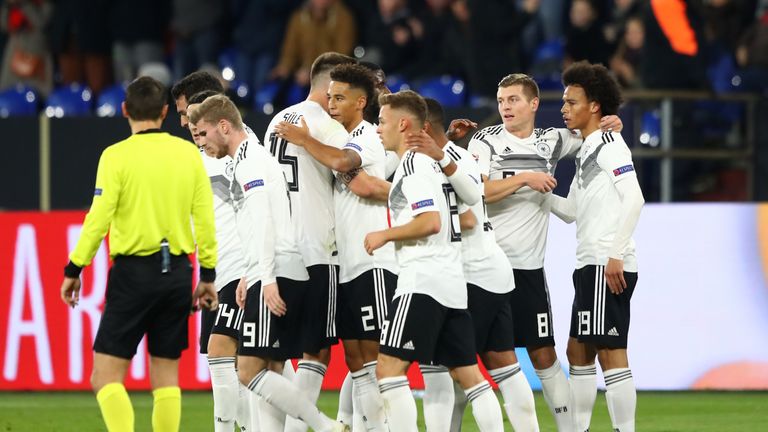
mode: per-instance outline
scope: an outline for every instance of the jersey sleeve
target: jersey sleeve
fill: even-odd
[[[92,204],[83,224],[81,234],[76,246],[70,255],[70,260],[76,265],[82,267],[89,264],[99,247],[109,228],[116,209],[121,189],[121,183],[117,165],[111,156],[110,148],[102,153],[99,161]]]
[[[440,196],[436,195],[436,191],[432,186],[435,180],[430,177],[437,174],[429,171],[433,169],[429,164],[419,160],[419,158],[414,158],[411,172],[403,178],[403,194],[407,200],[407,204],[413,217],[426,212],[439,212],[439,202]]]
[[[377,136],[362,134],[359,136],[353,137],[344,145],[343,149],[346,150],[353,151],[358,154],[361,159],[361,163],[360,167],[364,168],[381,161],[385,156],[384,148]]]
[[[276,279],[275,270],[275,235],[274,222],[269,197],[268,189],[277,186],[272,179],[268,178],[265,171],[251,159],[246,158],[240,161],[235,174],[238,182],[242,188],[244,196],[243,212],[245,217],[250,221],[247,231],[241,232],[241,242],[246,250],[246,261],[249,266],[256,262],[260,279],[263,285],[274,283]]]
[[[490,146],[485,142],[473,137],[468,146],[468,150],[477,161],[480,168],[480,174],[487,177],[490,175],[491,153]]]
[[[217,260],[217,242],[215,232],[215,220],[213,204],[213,194],[210,179],[200,156],[195,151],[194,158],[194,174],[195,192],[193,200],[192,215],[194,227],[194,233],[198,251],[198,258],[201,268],[210,269],[216,268]]]
[[[627,178],[636,178],[636,174],[630,151],[620,134],[609,132],[614,141],[606,143],[598,155],[597,162],[601,169],[608,174],[615,184],[616,183]]]

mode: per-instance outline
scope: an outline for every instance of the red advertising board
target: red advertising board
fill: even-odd
[[[109,262],[106,241],[100,248],[91,265],[85,268],[82,274],[82,289],[79,305],[74,308],[67,308],[60,298],[60,286],[68,254],[76,243],[85,213],[81,211],[60,211],[51,213],[29,212],[0,213],[0,295],[0,360],[2,367],[0,378],[0,390],[88,390],[92,364],[92,345],[103,308]],[[199,318],[196,314],[190,317],[189,349],[184,352],[180,365],[180,382],[183,389],[206,389],[210,387],[206,358],[198,354]],[[129,389],[149,389],[147,354],[143,341],[129,371],[126,384]],[[325,388],[339,388],[346,373],[342,349],[338,346],[333,349],[332,362],[324,384]],[[421,387],[421,376],[411,372],[412,384]]]

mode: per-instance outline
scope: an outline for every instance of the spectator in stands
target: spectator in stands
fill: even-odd
[[[754,0],[706,0],[702,9],[702,13],[706,40],[715,53],[730,53],[734,52],[744,31],[754,20],[756,4]]]
[[[645,88],[658,89],[702,89],[708,87],[701,47],[702,34],[700,16],[692,5],[693,0],[650,0],[650,6],[644,14],[645,39],[642,52],[642,58],[647,60],[641,63],[641,80]]]
[[[564,67],[581,60],[586,60],[590,63],[606,65],[611,54],[609,45],[604,36],[598,17],[598,10],[592,0],[573,0],[570,11],[570,25],[566,35],[566,45],[565,49],[566,57]]]
[[[110,7],[109,21],[112,38],[112,56],[114,76],[117,82],[129,82],[136,78],[139,68],[148,63],[161,64],[164,59],[164,36],[169,24],[170,16],[170,0],[113,0],[108,3]]]
[[[276,63],[288,19],[292,11],[300,4],[300,0],[236,0],[233,4],[232,15],[234,27],[232,31],[232,38],[237,51],[236,68],[236,75],[237,79],[248,84],[256,92],[268,79],[271,71]]]
[[[286,79],[293,77],[294,82],[302,87],[309,86],[310,69],[313,62],[321,54],[327,52],[336,52],[351,56],[356,40],[357,29],[352,13],[340,0],[309,0],[302,8],[294,12],[289,21],[278,64],[272,72],[272,78]]]
[[[643,2],[639,0],[612,0],[613,6],[610,11],[610,15],[609,20],[603,28],[604,35],[607,42],[613,46],[617,46],[621,45],[628,20],[639,15]]]
[[[403,71],[406,76],[416,78],[432,77],[447,74],[465,78],[464,65],[460,60],[466,51],[467,40],[460,23],[451,9],[452,0],[425,0],[426,6],[410,23],[414,38],[418,44],[418,50],[416,56]]]
[[[109,3],[101,0],[57,0],[55,6],[51,24],[48,35],[51,49],[58,61],[59,71],[62,84],[85,83],[96,95],[111,82],[111,42],[109,24],[107,18],[109,9]]]
[[[225,12],[226,2],[219,0],[173,0],[173,12],[171,25],[175,38],[174,63],[174,71],[175,79],[179,80],[190,73],[202,67],[216,67],[221,44],[220,29]]]
[[[620,84],[626,88],[637,88],[641,86],[639,73],[642,56],[642,50],[644,42],[644,31],[643,22],[639,15],[626,20],[623,36],[618,48],[614,54],[610,62],[610,69],[617,77]]]
[[[46,0],[6,0],[0,7],[0,31],[8,34],[7,45],[4,50],[0,75],[0,88],[11,86],[18,82],[24,82],[46,95],[52,89],[53,77],[53,65],[44,30],[52,14],[52,5]]]
[[[415,60],[418,49],[418,43],[413,32],[412,22],[414,18],[412,11],[408,8],[406,0],[378,0],[378,9],[368,21],[364,59],[378,64],[390,75],[399,73],[409,62]]]
[[[522,67],[519,43],[523,29],[528,22],[535,17],[540,1],[531,1],[525,0],[522,4],[523,8],[518,8],[515,1],[503,0],[467,0],[469,16],[470,39],[469,44],[469,55],[471,67],[468,71],[471,91],[477,96],[479,101],[488,102],[494,106],[497,89],[497,81],[487,78],[504,76],[513,71],[519,71]]]
[[[738,45],[736,52],[736,59],[739,65],[743,70],[741,75],[743,80],[743,89],[751,91],[762,91],[764,92],[768,90],[768,1],[766,1],[766,8],[761,14],[756,22],[746,30]]]

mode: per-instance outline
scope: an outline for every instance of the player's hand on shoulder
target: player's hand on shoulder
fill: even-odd
[[[208,282],[200,281],[197,286],[193,295],[193,309],[196,309],[200,307],[204,307],[212,311],[218,309],[218,294],[215,287],[214,282]]]
[[[433,159],[438,161],[442,159],[444,152],[430,136],[425,131],[420,131],[415,133],[409,133],[406,138],[405,142],[408,148],[412,150],[426,155]]]
[[[388,242],[385,231],[375,231],[367,234],[364,240],[364,246],[366,251],[369,255],[373,255],[374,251],[382,247],[382,246]]]
[[[605,268],[604,272],[607,284],[611,293],[618,295],[622,293],[627,286],[623,272],[623,260],[613,259],[615,258],[609,258],[608,262]]]
[[[456,141],[461,139],[465,137],[470,131],[477,128],[477,123],[472,121],[468,119],[456,119],[452,120],[446,133],[448,139],[452,141]]]
[[[78,304],[79,300],[79,296],[81,285],[81,281],[79,277],[75,278],[65,277],[62,283],[61,288],[61,297],[64,303],[68,306],[74,308]]]
[[[306,140],[311,136],[310,131],[303,117],[300,117],[300,125],[295,125],[285,121],[278,123],[275,127],[275,133],[281,138],[298,146],[303,146],[306,144]]]
[[[623,123],[620,117],[616,115],[609,115],[607,116],[603,116],[600,120],[600,129],[604,132],[613,132],[620,133],[623,128]]]
[[[536,191],[542,193],[547,193],[553,191],[557,184],[557,180],[551,175],[545,172],[530,172],[528,173],[522,173],[518,175],[526,175],[525,184]]]
[[[281,316],[285,315],[287,311],[287,307],[285,303],[281,297],[279,293],[278,284],[276,282],[265,285],[263,288],[263,296],[266,303],[271,313],[277,316]]]

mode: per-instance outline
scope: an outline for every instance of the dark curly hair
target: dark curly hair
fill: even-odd
[[[330,76],[332,81],[344,83],[348,84],[350,88],[358,89],[363,91],[366,97],[366,106],[374,101],[375,87],[376,83],[375,78],[369,69],[363,66],[356,64],[343,64],[335,67],[331,70]]]
[[[616,115],[620,106],[623,101],[619,85],[610,73],[606,67],[600,64],[591,64],[585,61],[581,61],[573,64],[564,71],[562,76],[562,80],[564,87],[575,85],[583,88],[588,100],[600,103],[601,115]]]

